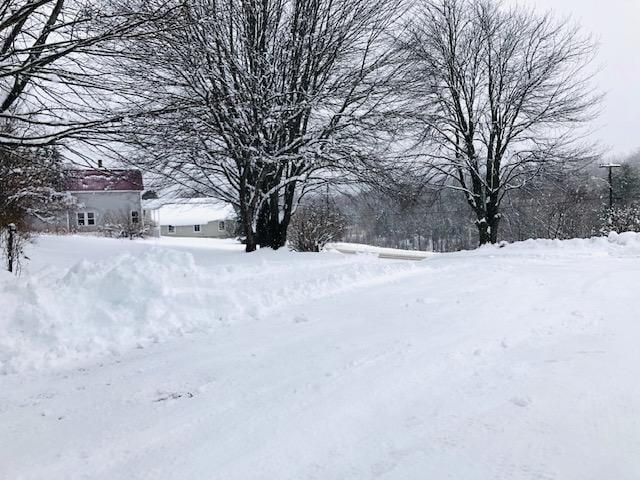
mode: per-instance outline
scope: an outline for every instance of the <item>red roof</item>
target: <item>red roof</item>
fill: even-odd
[[[143,191],[143,186],[142,173],[138,170],[120,170],[104,169],[102,170],[73,170],[69,171],[65,186],[67,191],[136,191]]]

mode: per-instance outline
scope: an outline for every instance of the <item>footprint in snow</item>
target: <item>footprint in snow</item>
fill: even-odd
[[[511,403],[519,407],[524,408],[529,406],[532,402],[532,400],[528,397],[512,397],[510,400]]]
[[[195,396],[190,392],[158,392],[159,397],[153,401],[155,402],[161,402],[169,400],[176,400],[182,398],[192,398]]]

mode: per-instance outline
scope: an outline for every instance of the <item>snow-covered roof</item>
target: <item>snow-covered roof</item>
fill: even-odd
[[[143,191],[143,181],[141,171],[134,169],[125,170],[91,169],[68,170],[65,185],[65,190],[77,192],[88,191]]]
[[[158,208],[159,216],[158,220],[161,225],[183,226],[186,225],[204,225],[212,221],[229,220],[234,219],[236,215],[232,205],[206,198],[200,198],[196,199],[186,199],[179,202],[171,203],[166,203]]]
[[[166,199],[152,198],[154,199],[143,199],[142,202],[142,206],[144,210],[157,210],[161,208],[164,204],[168,203]]]

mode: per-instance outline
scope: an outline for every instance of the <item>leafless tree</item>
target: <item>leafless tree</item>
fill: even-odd
[[[61,157],[56,149],[51,146],[35,148],[9,148],[0,146],[0,227],[4,227],[9,224],[14,224],[20,234],[28,232],[33,226],[33,222],[37,221],[44,226],[55,217],[56,213],[67,207],[71,201],[69,195],[62,193],[65,173]]]
[[[391,67],[386,35],[400,14],[401,0],[194,0],[178,2],[181,13],[156,24],[153,39],[127,43],[128,59],[108,68],[120,74],[118,81],[124,91],[135,92],[126,97],[129,104],[135,103],[154,111],[141,121],[130,120],[127,141],[137,149],[127,152],[128,159],[170,184],[182,194],[211,196],[232,203],[239,212],[249,252],[259,244],[276,248],[285,244],[286,233],[295,205],[307,190],[323,179],[324,171],[361,154],[372,126],[381,121]]]
[[[104,57],[121,54],[110,47],[114,40],[140,35],[140,28],[150,17],[140,17],[136,12],[114,8],[101,0],[0,0],[0,145],[7,147],[39,146],[58,142],[63,138],[73,137],[81,138],[97,128],[114,124],[122,116],[117,112],[97,111],[94,107],[95,95],[109,91],[109,85],[103,82],[99,71],[93,67]],[[156,18],[165,14],[165,9],[155,12]]]
[[[591,63],[596,50],[592,40],[569,22],[553,18],[550,14],[539,15],[521,7],[510,7],[497,0],[421,0],[416,7],[415,14],[403,35],[399,50],[405,70],[399,92],[408,103],[410,125],[419,139],[419,157],[441,185],[459,190],[474,213],[481,244],[497,241],[502,202],[509,192],[524,187],[536,178],[567,168],[573,163],[588,160],[593,150],[583,139],[583,127],[593,116],[599,97],[592,87]]]

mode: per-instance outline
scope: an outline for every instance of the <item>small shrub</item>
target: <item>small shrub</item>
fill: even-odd
[[[320,252],[328,242],[340,240],[344,232],[346,224],[345,218],[333,203],[326,201],[317,200],[298,207],[292,219],[288,232],[288,238],[290,247],[294,250],[300,252]]]
[[[137,222],[133,222],[129,214],[124,213],[122,214],[106,214],[103,225],[100,227],[100,231],[104,236],[114,238],[127,238],[131,239],[138,238],[144,238],[148,236],[152,225],[146,224],[142,224],[140,220]]]
[[[631,206],[616,207],[606,212],[601,233],[606,234],[613,231],[618,233],[627,232],[640,232],[640,205],[629,205]]]

